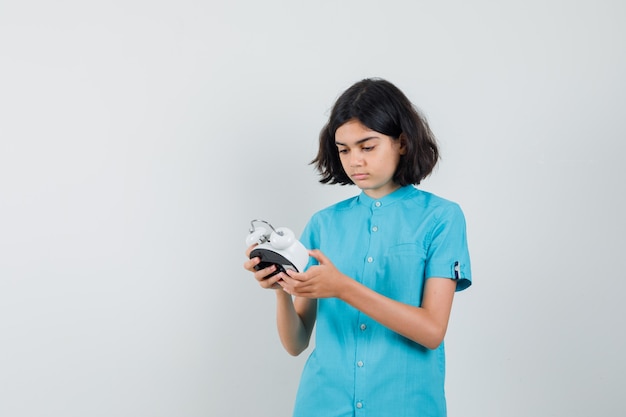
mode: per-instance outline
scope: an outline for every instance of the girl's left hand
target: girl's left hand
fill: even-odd
[[[318,250],[310,250],[309,255],[317,260],[319,264],[310,267],[306,272],[300,273],[291,270],[281,274],[283,279],[277,283],[282,287],[285,292],[295,296],[309,298],[321,298],[338,297],[343,289],[346,282],[349,278],[340,272],[324,254]]]

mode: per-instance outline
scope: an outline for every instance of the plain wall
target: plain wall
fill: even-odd
[[[355,187],[322,186],[309,162],[316,154],[317,136],[336,97],[353,82],[375,75],[398,85],[425,114],[440,142],[443,159],[423,188],[460,203],[466,215],[475,285],[456,296],[447,339],[447,392],[450,417],[625,416],[626,408],[620,394],[626,384],[626,345],[623,322],[626,174],[623,158],[626,135],[626,3],[619,1],[295,1],[20,1],[0,0],[0,416],[289,416],[302,367],[309,351],[295,359],[282,350],[274,326],[274,294],[261,289],[242,266],[249,221],[259,217],[300,232],[314,211],[359,192]]]

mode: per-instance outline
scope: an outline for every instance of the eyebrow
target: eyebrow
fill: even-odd
[[[372,137],[367,137],[359,140],[355,142],[355,145],[358,145],[365,142],[369,140],[376,139],[381,139],[377,136],[370,136]],[[335,141],[335,145],[345,146],[349,146],[345,144],[337,141]]]

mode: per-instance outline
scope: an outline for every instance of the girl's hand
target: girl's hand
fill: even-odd
[[[281,287],[278,283],[282,278],[283,274],[277,274],[268,278],[269,275],[276,271],[276,266],[272,265],[263,269],[257,271],[255,268],[261,261],[259,257],[255,257],[244,262],[243,267],[254,274],[254,278],[258,281],[261,287],[267,289],[281,289]],[[249,258],[251,252],[257,244],[255,244],[247,248],[246,253],[246,258]]]
[[[317,260],[320,265],[311,266],[306,272],[298,273],[294,271],[288,270],[286,274],[280,274],[283,279],[277,283],[288,293],[295,296],[310,298],[319,298],[340,297],[341,291],[345,289],[346,280],[351,281],[348,277],[341,273],[321,251],[317,250],[310,250],[309,255]]]

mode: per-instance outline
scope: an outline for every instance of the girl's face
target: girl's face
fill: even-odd
[[[372,130],[363,125],[360,121],[353,119],[340,126],[335,132],[335,140],[343,168],[352,181],[369,196],[376,199],[380,198],[398,189],[399,185],[392,180],[401,157],[406,151],[401,140],[395,140],[391,137]]]

